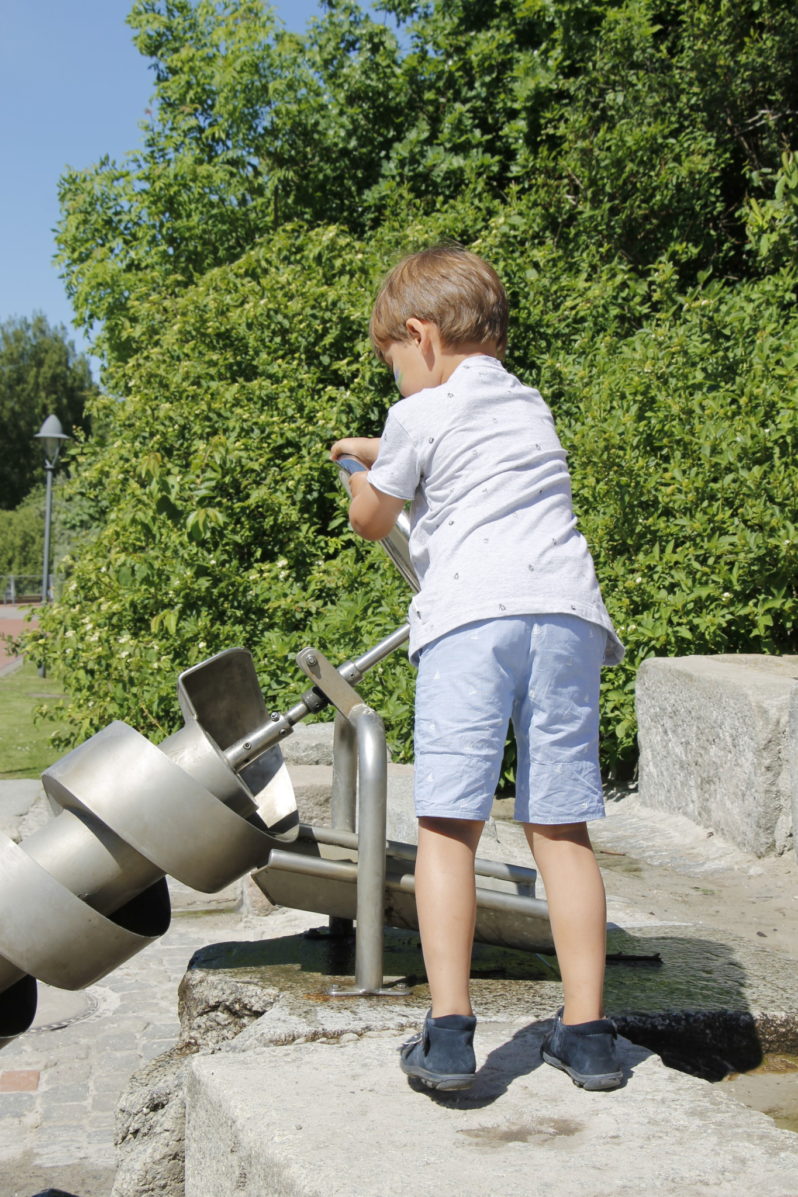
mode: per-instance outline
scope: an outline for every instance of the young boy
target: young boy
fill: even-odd
[[[331,456],[356,455],[370,470],[352,475],[351,526],[369,540],[387,535],[407,500],[412,501],[410,550],[421,588],[410,604],[410,658],[418,668],[415,720],[415,802],[420,831],[414,886],[432,1006],[421,1033],[401,1049],[402,1071],[436,1089],[466,1089],[476,1076],[469,978],[475,918],[474,856],[498,781],[508,722],[513,721],[518,750],[515,810],[543,879],[564,989],[564,1004],[544,1042],[542,1057],[588,1089],[609,1089],[622,1083],[613,1024],[603,1017],[606,909],[603,885],[585,825],[604,814],[597,748],[599,675],[602,664],[617,664],[624,654],[600,595],[591,557],[573,514],[568,470],[549,410],[537,391],[523,385],[501,365],[507,334],[507,301],[500,279],[486,262],[459,247],[436,247],[408,256],[387,275],[374,306],[369,332],[377,353],[393,370],[402,399],[391,407],[381,438],[346,437],[332,445]]]

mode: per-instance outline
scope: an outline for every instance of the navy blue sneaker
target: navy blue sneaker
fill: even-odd
[[[617,1032],[613,1023],[607,1018],[574,1025],[562,1024],[562,1007],[557,1013],[553,1028],[546,1035],[542,1045],[541,1054],[544,1061],[567,1073],[576,1085],[587,1090],[607,1090],[619,1087],[623,1082],[623,1071],[618,1060],[616,1046]]]
[[[422,1030],[400,1048],[400,1067],[405,1074],[418,1080],[431,1089],[450,1091],[468,1088],[474,1083],[476,1072],[476,1060],[472,1044],[477,1020],[474,1016],[451,1015],[434,1018],[427,1015]]]

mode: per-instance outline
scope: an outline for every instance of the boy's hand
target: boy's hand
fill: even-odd
[[[343,456],[351,456],[356,458],[369,468],[375,464],[380,448],[380,438],[354,437],[347,437],[334,442],[330,450],[330,458],[334,461]]]

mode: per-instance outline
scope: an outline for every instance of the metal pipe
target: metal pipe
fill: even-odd
[[[532,869],[503,862],[496,862],[477,857],[474,863],[476,876],[483,876],[512,884],[534,887],[537,880],[537,872]],[[358,837],[356,833],[343,830],[338,827],[327,828],[301,824],[299,840],[309,839],[317,843],[338,847],[352,851],[358,851]],[[417,846],[397,841],[386,840],[386,854],[393,859],[414,863],[416,859]]]
[[[356,840],[357,762],[355,729],[348,719],[340,711],[336,711],[334,730],[333,761],[330,808],[332,827],[352,836]],[[353,930],[353,920],[330,916],[328,925],[330,934],[338,938],[351,935]]]
[[[334,860],[313,856],[309,856],[283,849],[274,849],[270,855],[269,867],[322,880],[336,881],[361,887],[359,865],[354,862]],[[545,900],[477,886],[477,909],[497,912],[509,915],[536,916],[548,920],[548,909]],[[391,872],[387,878],[385,889],[415,895],[415,878],[413,872],[397,873]],[[380,943],[382,939],[382,924],[384,916],[384,898],[380,906]],[[382,980],[381,976],[375,988],[379,988]]]
[[[355,832],[356,818],[357,768],[356,739],[355,729],[348,719],[339,711],[335,715],[330,811],[332,830],[348,833],[357,842]]]
[[[380,662],[408,640],[410,632],[409,624],[406,623],[381,641],[375,646],[356,660],[346,663],[340,667],[339,672],[348,681],[355,684],[360,681],[367,671]]]
[[[386,865],[385,851],[387,792],[387,753],[383,723],[376,711],[363,704],[354,708],[349,717],[354,727],[357,740],[359,789],[357,826],[359,847],[357,873],[357,899],[356,916],[357,928],[355,970],[356,985],[359,991],[378,993],[382,988],[383,972],[384,901]]]
[[[305,703],[301,703],[285,714],[273,713],[269,721],[249,733],[226,748],[223,755],[228,767],[237,773],[278,743],[293,731],[293,725],[308,715],[309,709]]]
[[[283,714],[273,713],[269,721],[225,749],[223,756],[229,768],[238,772],[291,733],[295,724],[307,717],[311,712],[305,701],[301,701]],[[337,670],[345,680],[356,685],[365,674],[409,639],[409,624],[404,624],[355,661],[346,662]]]

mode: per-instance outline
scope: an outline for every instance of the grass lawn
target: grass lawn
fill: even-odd
[[[46,700],[61,697],[59,688],[51,679],[38,677],[37,667],[26,661],[21,667],[0,677],[0,779],[36,778],[65,751],[51,747],[49,738],[59,725],[49,720],[34,717],[34,710]]]

